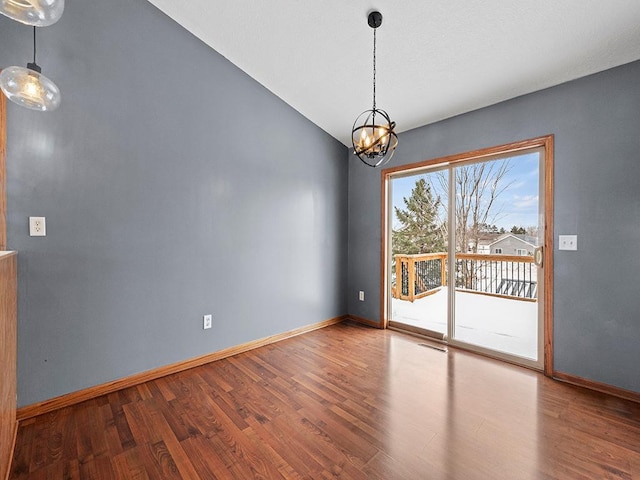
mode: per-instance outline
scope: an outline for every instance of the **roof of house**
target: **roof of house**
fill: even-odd
[[[502,235],[504,235],[505,234],[495,233],[481,233],[478,237],[478,245],[489,245],[495,241]]]
[[[492,246],[497,243],[501,242],[509,237],[512,237],[534,248],[536,247],[537,239],[536,237],[527,235],[519,234],[507,233],[502,235],[497,239],[488,245]]]

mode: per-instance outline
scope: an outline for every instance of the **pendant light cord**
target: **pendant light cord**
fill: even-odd
[[[376,107],[376,32],[377,28],[373,28],[374,32],[373,49],[373,110],[375,113]]]
[[[33,63],[36,64],[36,28],[34,25],[33,30]]]

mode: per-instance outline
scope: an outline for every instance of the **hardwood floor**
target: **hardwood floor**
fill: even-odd
[[[538,373],[452,349],[447,353],[418,345],[424,341],[397,332],[378,330],[346,323],[326,328],[21,422],[11,472],[11,479],[189,479],[302,478],[409,479],[640,479],[640,405],[553,381]]]

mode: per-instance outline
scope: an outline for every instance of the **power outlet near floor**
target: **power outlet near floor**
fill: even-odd
[[[203,329],[208,329],[212,328],[212,315],[210,314],[208,314],[203,316]]]
[[[33,237],[34,236],[46,236],[46,226],[45,217],[29,217],[29,235]]]
[[[365,299],[365,295],[364,291],[359,291],[359,301],[364,301]]]

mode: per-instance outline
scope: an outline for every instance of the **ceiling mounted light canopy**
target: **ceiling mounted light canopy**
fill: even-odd
[[[398,143],[397,135],[394,131],[395,125],[386,112],[376,107],[376,30],[382,23],[382,14],[376,10],[368,14],[368,24],[373,30],[373,108],[360,114],[354,123],[352,131],[352,139],[354,154],[358,156],[362,162],[371,167],[378,167],[388,163],[394,153]]]
[[[0,88],[8,99],[19,105],[33,110],[42,111],[51,111],[56,109],[60,105],[61,99],[60,91],[54,82],[41,74],[41,69],[36,62],[36,27],[33,27],[34,57],[32,63],[28,63],[26,68],[17,66],[7,67],[0,72]]]
[[[0,0],[0,13],[19,22],[29,25],[41,27],[50,26],[59,20],[62,15],[64,8],[64,0]]]

